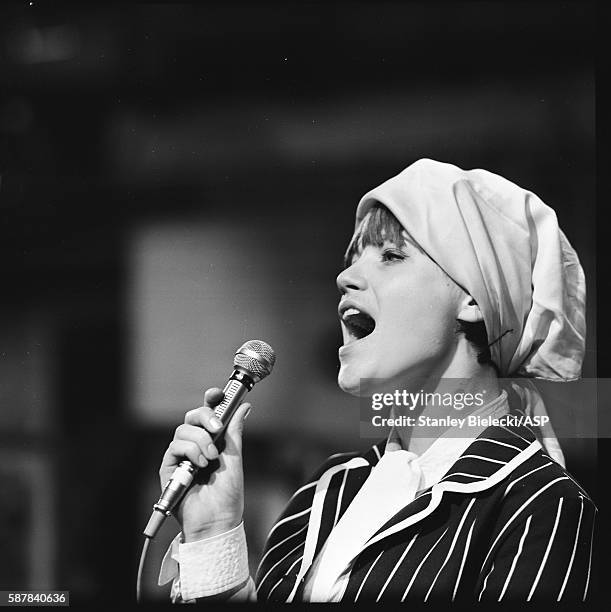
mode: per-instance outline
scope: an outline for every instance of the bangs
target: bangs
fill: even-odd
[[[388,208],[380,203],[376,203],[368,212],[356,230],[347,249],[344,259],[344,266],[349,268],[355,255],[358,255],[365,247],[370,246],[381,247],[388,241],[399,247],[403,246],[407,240],[407,232]]]

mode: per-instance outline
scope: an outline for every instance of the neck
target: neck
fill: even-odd
[[[425,394],[434,393],[426,397],[446,399],[452,397],[453,401],[441,405],[435,401],[418,406],[412,410],[406,409],[396,409],[396,414],[404,414],[415,418],[416,422],[423,420],[418,417],[440,418],[446,416],[450,416],[463,418],[478,409],[496,399],[502,393],[497,374],[492,366],[479,364],[475,361],[471,368],[463,369],[454,368],[445,371],[443,377],[437,378],[435,382],[428,385],[426,389],[422,389]],[[395,434],[399,436],[402,448],[420,455],[426,451],[451,426],[443,427],[437,426],[425,427],[416,425],[397,428]],[[470,406],[466,400],[471,396],[475,399]]]

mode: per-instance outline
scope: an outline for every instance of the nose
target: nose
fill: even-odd
[[[336,282],[338,289],[342,295],[348,292],[349,289],[356,290],[361,290],[366,289],[367,283],[366,279],[357,263],[353,263],[352,265],[342,271],[336,278]]]

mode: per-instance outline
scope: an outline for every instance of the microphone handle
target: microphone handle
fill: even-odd
[[[153,512],[143,532],[146,537],[154,538],[164,520],[180,502],[182,498],[192,483],[199,468],[188,460],[184,460],[178,465],[165,487],[157,503],[153,505]],[[233,415],[241,403],[243,398],[254,386],[254,379],[241,369],[235,369],[223,390],[224,395],[223,400],[214,408],[214,414],[221,422],[223,427],[211,436],[215,444],[222,436]]]

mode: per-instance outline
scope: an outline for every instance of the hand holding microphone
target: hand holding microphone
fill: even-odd
[[[243,505],[242,432],[243,422],[250,409],[250,405],[241,401],[254,384],[270,373],[275,361],[274,350],[265,342],[253,340],[245,343],[236,352],[233,372],[224,390],[212,387],[206,391],[203,406],[186,413],[184,423],[179,426],[163,458],[159,473],[163,492],[144,531],[146,537],[153,538],[167,515],[173,513],[181,525],[186,543],[227,531],[238,525],[242,518]],[[219,454],[216,444],[224,434],[224,451]]]

